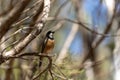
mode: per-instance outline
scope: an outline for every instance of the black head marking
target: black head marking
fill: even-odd
[[[54,31],[48,31],[46,35],[46,37],[51,38],[49,39],[54,39],[54,35],[53,37]]]

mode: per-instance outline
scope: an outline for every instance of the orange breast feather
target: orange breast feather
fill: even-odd
[[[47,41],[46,46],[43,52],[47,54],[48,54],[52,52],[54,47],[54,40],[47,39],[49,40]]]

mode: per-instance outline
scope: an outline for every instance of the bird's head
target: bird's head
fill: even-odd
[[[54,35],[53,37],[54,31],[48,31],[46,35],[46,37],[51,38],[49,39],[54,39]]]

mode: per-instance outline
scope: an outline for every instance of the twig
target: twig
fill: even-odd
[[[49,59],[49,63],[48,66],[41,72],[37,76],[34,77],[34,76],[32,80],[36,80],[37,78],[40,77],[44,72],[51,69],[51,66],[52,66],[52,60],[51,57],[48,56],[47,58]],[[52,76],[52,75],[51,75]],[[52,78],[53,78],[53,77]]]
[[[68,79],[55,73],[56,72],[52,71],[52,74],[57,77],[62,79],[63,80],[68,80]]]
[[[54,80],[53,74],[51,70],[51,68],[52,64],[49,69],[50,74],[52,78],[52,80]]]
[[[31,18],[31,17],[35,18],[33,17],[37,15],[35,14],[41,14],[39,12],[39,8],[38,10],[34,10],[31,15],[27,16],[20,20],[15,23],[11,26],[12,28],[19,25],[26,20]],[[34,4],[33,3],[33,7],[31,8],[33,8],[37,5],[38,5],[39,2],[41,2],[42,4],[43,0],[42,1],[40,0],[38,1]],[[30,8],[29,8],[22,13],[24,13],[32,9]],[[40,7],[41,9],[41,6]],[[35,21],[35,20],[34,19],[34,21]]]
[[[20,58],[26,56],[32,56],[41,57],[39,56],[46,57],[49,61],[49,63],[47,67],[41,72],[36,76],[32,78],[34,79],[31,80],[35,80],[42,75],[45,71],[49,70],[50,73],[52,78],[53,78],[51,70],[52,62],[52,60],[51,55],[43,54],[39,54],[41,53],[37,54],[36,52],[32,53],[25,53],[17,56],[13,56],[4,58],[6,60],[17,58]]]
[[[19,42],[19,40],[16,41],[9,45],[4,49],[1,51],[1,55],[3,55],[3,52],[8,48],[11,46],[12,46]]]
[[[67,76],[60,70],[60,68],[55,64],[53,64],[58,70],[60,73],[61,74],[65,77]]]
[[[33,28],[32,29],[34,28],[31,27],[24,27],[22,28],[21,28],[16,31],[12,34],[7,37],[7,38],[0,42],[0,46],[2,44],[11,38],[13,37],[11,36],[14,36],[20,32],[22,32],[22,30],[27,29]]]
[[[58,13],[59,15],[61,11],[66,5],[69,1],[70,0],[66,0],[58,9],[56,12],[54,17],[56,18],[58,15]]]
[[[91,25],[93,24],[89,24],[84,22],[73,20],[66,18],[62,18],[56,17],[58,18],[50,17],[49,16],[48,20],[55,20],[66,21],[71,22],[82,26],[79,27],[82,27],[88,31],[95,34],[106,37],[115,37],[120,36],[120,34],[106,34],[98,32],[96,32],[96,31],[91,29],[88,27],[87,26],[87,25]]]
[[[0,16],[0,24],[1,22],[0,29],[0,41],[1,39],[4,35],[9,29],[9,28],[20,16],[22,12],[31,0],[23,0],[17,4],[9,13],[10,14],[8,14],[4,17],[1,18]]]
[[[113,22],[114,19],[116,14],[117,5],[117,3],[118,5],[117,0],[114,8],[112,17],[110,21],[107,25],[105,30],[104,30],[103,34],[108,34],[111,29]],[[100,43],[104,40],[105,36],[101,36],[99,39],[93,42],[92,47],[97,48],[95,47],[99,46]]]
[[[23,13],[25,13],[29,11],[35,7],[41,2],[44,0],[39,0],[36,2],[30,7],[24,10]]]
[[[12,49],[4,54],[4,56],[7,56],[5,57],[15,55],[20,53],[32,40],[36,38],[36,36],[40,34],[44,26],[44,22],[45,22],[48,16],[50,8],[50,1],[48,0],[44,0],[44,5],[45,3],[44,7],[43,12],[41,16],[37,15],[39,16],[36,21],[36,24],[33,26],[37,27],[24,39],[22,40],[24,41],[22,41],[14,47],[16,49]],[[16,51],[15,52],[15,50],[16,50]]]

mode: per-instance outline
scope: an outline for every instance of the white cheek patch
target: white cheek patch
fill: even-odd
[[[50,33],[49,37],[52,38],[53,38],[53,33]]]

